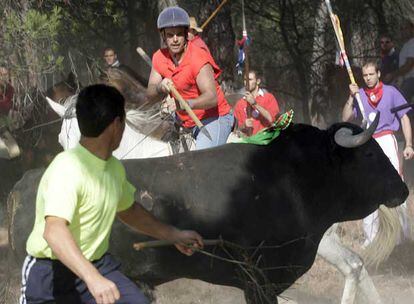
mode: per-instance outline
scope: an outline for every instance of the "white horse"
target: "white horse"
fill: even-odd
[[[166,156],[173,154],[173,148],[171,143],[155,138],[155,134],[159,135],[158,129],[164,124],[171,128],[173,127],[171,122],[162,119],[159,113],[152,114],[151,122],[148,122],[145,126],[145,133],[138,131],[142,125],[143,118],[147,118],[148,112],[154,112],[154,108],[144,112],[137,110],[128,110],[126,114],[126,124],[123,136],[119,147],[112,154],[119,159],[129,159],[146,158]],[[58,137],[58,141],[65,150],[74,147],[79,141],[81,136],[74,108],[74,104],[76,100],[76,96],[69,97],[63,106],[47,97],[48,103],[52,108],[62,119],[62,127]],[[194,145],[192,141],[187,138],[189,149],[194,149]]]
[[[382,302],[376,289],[364,266],[362,259],[359,255],[343,245],[336,232],[337,228],[337,223],[327,231],[322,239],[318,249],[318,253],[321,257],[339,270],[345,276],[345,285],[342,297],[341,304],[351,304],[362,303],[381,304]],[[127,111],[127,122],[123,137],[119,148],[114,152],[114,156],[120,159],[149,158],[153,157],[168,156],[173,154],[173,150],[170,144],[161,140],[153,138],[150,134],[160,125],[161,117],[158,109],[154,108],[144,114],[138,110],[131,110]],[[58,115],[63,117],[62,129],[59,135],[59,142],[65,150],[76,145],[80,138],[80,133],[73,105],[76,97],[72,97],[63,105],[57,103],[49,99],[48,102]],[[144,123],[148,117],[149,113],[151,113],[148,121],[155,120],[151,123]],[[194,149],[194,142],[190,141],[189,146]],[[145,136],[142,130],[144,126],[146,127]],[[148,129],[148,124],[152,126]]]

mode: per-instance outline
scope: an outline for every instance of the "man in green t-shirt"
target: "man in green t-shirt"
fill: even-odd
[[[76,109],[79,126],[82,136],[78,146],[57,155],[45,172],[39,185],[36,201],[36,217],[34,227],[28,239],[26,247],[28,255],[23,266],[21,303],[44,303],[48,302],[65,303],[149,303],[135,284],[119,271],[120,265],[108,252],[110,231],[116,215],[124,222],[136,230],[156,238],[174,241],[178,249],[189,256],[193,252],[186,244],[203,247],[202,237],[194,231],[184,231],[159,222],[138,203],[134,201],[135,188],[127,181],[125,170],[121,162],[112,156],[112,152],[119,146],[125,125],[124,97],[114,88],[103,85],[94,85],[85,88],[79,94]]]

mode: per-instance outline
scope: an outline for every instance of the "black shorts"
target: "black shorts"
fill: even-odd
[[[27,256],[24,263],[22,271],[22,283],[20,304],[36,304],[52,302],[58,304],[74,304],[79,303],[96,304],[96,302],[87,288],[86,284],[71,271],[59,261],[47,259],[37,259],[31,256]],[[102,258],[92,263],[102,275],[116,284],[121,296],[116,303],[121,304],[148,304],[149,301],[132,281],[119,271],[120,265],[110,254],[105,254]]]

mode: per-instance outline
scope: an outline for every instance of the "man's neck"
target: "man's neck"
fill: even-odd
[[[389,49],[389,53],[388,51],[387,56],[390,56],[394,54],[395,50],[394,46],[390,51]]]
[[[120,65],[120,64],[119,60],[117,60],[111,64],[110,67],[119,67]]]
[[[252,95],[256,98],[258,96],[260,88],[258,87],[260,86],[256,86],[255,89],[254,89],[251,91],[250,91]]]
[[[378,81],[374,86],[370,87],[367,86],[368,89],[372,90],[379,87],[380,85],[380,81]]]
[[[82,136],[79,143],[86,149],[91,153],[97,157],[105,161],[109,159],[111,157],[112,153],[113,152],[108,143],[105,144],[98,136],[98,138],[84,137]]]
[[[180,64],[182,60],[187,49],[188,43],[189,42],[187,42],[182,52],[180,53],[174,54],[170,52],[170,55],[175,65],[178,66],[179,62]]]

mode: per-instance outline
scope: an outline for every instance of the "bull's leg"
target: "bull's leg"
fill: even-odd
[[[0,304],[15,304],[19,303],[20,294],[21,278],[21,264],[19,266],[9,251],[6,261],[7,261],[6,272],[5,280],[0,283]]]
[[[328,262],[337,268],[345,277],[345,284],[341,302],[341,304],[369,303],[373,303],[377,304],[382,303],[374,285],[366,270],[363,265],[362,259],[355,253],[345,247],[340,241],[336,233],[336,225],[333,225],[327,232],[322,239],[318,249],[318,254]],[[361,298],[365,301],[360,302]]]

